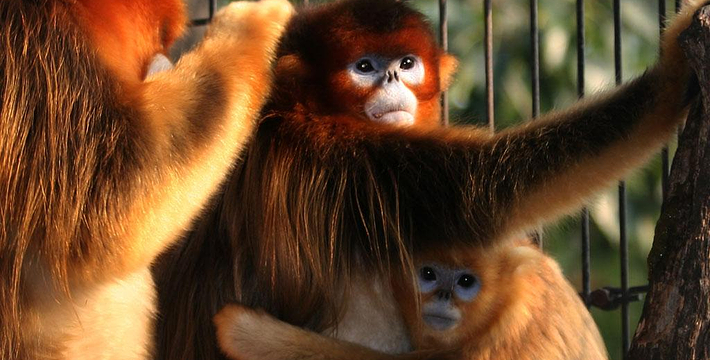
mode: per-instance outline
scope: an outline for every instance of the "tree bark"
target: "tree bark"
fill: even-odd
[[[635,334],[628,358],[636,360],[661,359],[710,359],[710,144],[707,139],[710,128],[710,48],[710,6],[706,6],[697,13],[692,24],[681,36],[679,40],[690,63],[697,76],[700,93],[692,108],[684,130],[681,136],[670,174],[668,192],[655,233],[654,244],[648,259],[650,287],[645,303],[641,320]]]

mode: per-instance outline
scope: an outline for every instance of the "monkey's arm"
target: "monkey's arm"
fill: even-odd
[[[659,62],[637,79],[607,93],[592,97],[565,111],[554,112],[541,119],[499,134],[484,146],[480,166],[488,172],[479,182],[494,201],[488,202],[502,205],[504,207],[492,206],[494,216],[502,223],[500,228],[515,231],[553,219],[578,207],[591,195],[625,176],[633,169],[641,165],[666,141],[686,117],[688,105],[694,94],[692,75],[677,39],[681,31],[687,28],[698,5],[687,6],[664,33]]]
[[[87,212],[85,226],[89,236],[103,240],[72,243],[82,258],[74,270],[78,274],[87,274],[86,269],[106,268],[123,272],[148,264],[171,241],[177,239],[222,180],[252,131],[255,118],[270,89],[271,79],[270,66],[278,39],[293,8],[285,1],[263,1],[258,3],[237,2],[222,10],[216,17],[203,42],[195,51],[184,56],[173,69],[148,78],[135,98],[129,99],[136,110],[126,121],[129,127],[115,139],[123,156],[101,165],[94,180],[95,193],[105,200],[86,205]],[[92,270],[91,276],[100,275],[100,271]]]
[[[521,127],[502,132],[484,146],[480,166],[487,170],[479,181],[492,199],[489,203],[503,204],[503,207],[493,206],[493,216],[504,225],[499,228],[516,231],[552,219],[579,206],[592,194],[618,180],[643,163],[666,141],[686,116],[690,99],[694,96],[690,70],[677,40],[680,32],[687,28],[701,1],[695,1],[693,5],[688,5],[673,21],[663,36],[659,62],[637,79],[607,93],[592,97],[565,111],[555,112]],[[479,198],[485,198],[485,194],[479,194]]]
[[[345,236],[355,231],[364,232],[371,241],[379,235],[398,233],[428,241],[436,238],[489,240],[524,230],[550,220],[582,204],[590,195],[617,180],[642,163],[668,139],[686,113],[686,89],[690,81],[690,73],[675,39],[690,17],[686,12],[667,31],[660,62],[639,78],[602,96],[586,100],[568,110],[554,113],[520,127],[490,137],[478,131],[463,129],[442,129],[433,131],[389,129],[342,119],[304,119],[300,121],[286,121],[275,132],[279,147],[288,143],[294,153],[307,159],[295,159],[287,166],[298,169],[303,163],[303,173],[310,172],[308,163],[323,167],[307,177],[291,177],[303,187],[303,180],[321,182],[327,177],[334,183],[321,185],[343,191],[330,191],[342,198],[315,195],[317,199],[291,203],[289,208],[332,200],[342,203],[344,222],[351,220],[360,225],[345,231]],[[380,246],[387,245],[375,239]]]
[[[214,320],[217,327],[217,336],[220,347],[227,356],[236,360],[302,360],[307,359],[330,360],[393,360],[458,359],[456,353],[449,351],[423,351],[397,355],[386,354],[366,348],[362,346],[329,337],[302,329],[276,319],[264,312],[247,308],[240,305],[233,304],[227,306],[216,315]]]

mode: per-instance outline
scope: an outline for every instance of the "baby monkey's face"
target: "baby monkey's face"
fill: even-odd
[[[424,325],[436,331],[454,330],[462,322],[464,307],[475,300],[481,288],[481,280],[471,269],[451,267],[436,263],[425,263],[418,268],[418,286],[421,299],[422,318]]]

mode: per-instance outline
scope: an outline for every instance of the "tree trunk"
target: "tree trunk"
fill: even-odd
[[[646,298],[641,320],[635,334],[628,358],[636,360],[661,359],[710,359],[710,145],[707,141],[710,125],[710,51],[710,6],[706,6],[697,13],[692,24],[681,36],[679,40],[697,76],[700,87],[700,94],[693,106],[681,137],[671,170],[668,192],[656,230],[654,244],[648,259],[649,265],[650,290]]]

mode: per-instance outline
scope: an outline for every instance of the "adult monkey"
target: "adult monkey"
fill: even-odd
[[[584,100],[566,111],[554,112],[525,125],[491,136],[483,129],[433,127],[438,113],[438,96],[448,77],[451,61],[437,45],[424,16],[395,0],[346,0],[303,11],[291,20],[278,52],[275,89],[263,113],[264,118],[243,162],[238,165],[211,213],[204,217],[183,244],[166,255],[157,271],[163,317],[159,325],[161,359],[219,358],[210,318],[229,301],[263,309],[288,323],[329,334],[337,324],[337,336],[391,352],[401,351],[387,334],[401,334],[400,327],[391,332],[387,321],[364,328],[341,321],[359,301],[347,301],[353,294],[387,304],[387,290],[377,293],[381,278],[391,269],[409,271],[409,253],[470,238],[469,243],[485,245],[501,241],[576,208],[594,192],[605,187],[645,161],[670,136],[685,114],[690,71],[674,38],[690,17],[681,17],[665,35],[661,60],[640,77],[603,95]],[[371,307],[369,311],[388,309],[393,311],[373,318],[397,319],[396,307]],[[380,122],[392,122],[412,127],[394,126]]]
[[[278,38],[292,9],[286,0],[233,5],[219,13],[204,42],[168,71],[144,79],[154,58],[161,58],[184,27],[183,5],[177,0],[35,0],[4,0],[0,2],[0,242],[0,359],[148,359],[152,350],[155,291],[148,267],[160,251],[176,240],[222,180],[253,128],[254,117],[270,90],[270,66]]]

